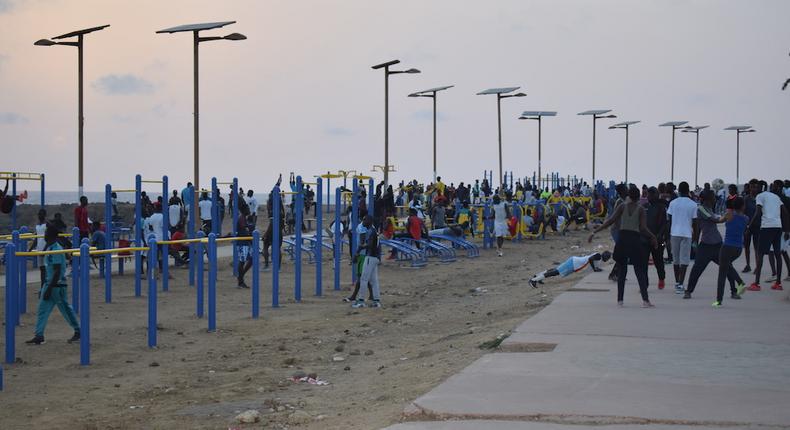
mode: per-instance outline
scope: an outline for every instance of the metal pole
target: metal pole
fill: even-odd
[[[435,184],[437,177],[437,92],[434,91],[432,96],[433,100],[433,180]]]
[[[322,296],[322,266],[323,230],[322,226],[323,222],[323,212],[322,208],[323,204],[322,199],[322,188],[323,184],[322,178],[318,177],[316,180],[316,196],[317,200],[315,204],[316,209],[315,213],[316,219],[316,226],[315,237],[316,241],[315,246],[315,256],[316,262],[315,277],[315,296]]]
[[[698,186],[698,172],[699,150],[699,130],[697,130],[696,133],[696,142],[695,163],[695,188],[699,187]]]
[[[671,159],[671,181],[675,182],[674,181],[674,165],[675,143],[675,126],[672,126],[672,138]]]
[[[541,116],[538,116],[538,135],[539,139],[538,146],[538,178],[541,175],[542,153],[542,118]]]
[[[83,106],[83,35],[79,35],[77,43],[78,51],[78,195],[78,200],[83,194],[83,157],[84,153],[83,146],[84,138],[83,129],[84,125]]]
[[[193,164],[194,176],[193,183],[195,192],[193,196],[194,202],[198,201],[200,188],[199,177],[199,74],[198,70],[199,52],[199,31],[193,31],[193,68],[194,78],[193,87],[194,101],[193,124],[193,128],[194,146],[193,150],[194,156]]]
[[[736,185],[739,184],[739,140],[740,134],[741,134],[739,130],[736,130]]]
[[[385,127],[384,152],[385,150],[384,159],[384,171],[383,173],[385,185],[383,186],[387,187],[388,183],[388,168],[389,164],[388,153],[388,88],[389,66],[386,66],[384,71],[385,79]]]
[[[628,184],[628,162],[629,140],[629,125],[626,125],[625,128],[626,135],[625,156],[625,183]]]
[[[596,121],[597,119],[595,115],[593,115],[593,141],[592,162],[592,180],[594,184],[595,182],[595,165],[596,143]]]
[[[498,126],[498,138],[499,160],[499,176],[500,192],[502,192],[504,187],[503,180],[502,155],[502,150],[501,127],[501,95],[497,93],[497,104]]]

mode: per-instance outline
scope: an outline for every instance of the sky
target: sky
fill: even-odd
[[[640,120],[630,131],[629,181],[641,184],[670,179],[671,129],[657,127],[665,121],[686,120],[692,125],[711,125],[700,134],[700,182],[718,178],[735,181],[736,134],[722,129],[731,125],[752,125],[758,132],[741,135],[741,179],[789,177],[790,93],[779,88],[790,75],[790,2],[779,0],[609,0],[497,1],[257,0],[242,1],[158,0],[0,0],[0,170],[44,172],[49,190],[77,190],[77,50],[64,46],[36,47],[33,41],[107,23],[110,28],[85,36],[85,189],[102,190],[107,182],[118,188],[132,187],[135,173],[154,179],[166,174],[178,186],[192,179],[192,42],[190,34],[158,34],[154,31],[181,24],[233,20],[238,23],[202,35],[246,34],[247,41],[211,41],[200,45],[200,97],[201,185],[214,176],[225,182],[236,175],[244,188],[269,189],[279,173],[296,172],[306,178],[329,171],[353,169],[370,175],[373,164],[384,164],[384,73],[370,66],[394,59],[423,72],[390,76],[390,161],[397,168],[390,181],[415,178],[428,182],[432,175],[432,112],[430,99],[406,97],[409,93],[437,86],[456,85],[438,96],[438,171],[447,183],[481,178],[484,169],[498,169],[496,98],[475,93],[491,87],[519,86],[528,96],[502,100],[503,168],[521,178],[537,170],[537,123],[516,119],[524,110],[555,110],[559,116],[544,119],[542,130],[543,171],[591,177],[592,120],[576,113],[591,109],[611,109],[618,119],[598,121],[596,176],[621,180],[624,172],[624,132],[606,128],[617,121]],[[694,180],[694,134],[676,133],[675,180]]]

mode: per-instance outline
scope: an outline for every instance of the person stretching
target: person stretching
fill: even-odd
[[[611,254],[608,250],[601,253],[595,253],[583,256],[571,256],[560,265],[543,271],[533,276],[529,281],[530,285],[535,289],[539,283],[542,284],[544,279],[551,277],[558,276],[565,277],[569,275],[580,271],[589,266],[595,272],[599,272],[603,270],[595,265],[596,260],[606,262],[611,258]]]

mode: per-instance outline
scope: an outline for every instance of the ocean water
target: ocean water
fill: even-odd
[[[78,193],[70,191],[66,192],[60,191],[47,191],[45,196],[47,205],[56,204],[78,204]],[[88,199],[90,203],[103,203],[105,199],[105,192],[87,191],[83,193]],[[22,204],[40,205],[40,192],[28,190],[28,199]],[[118,202],[127,203],[134,203],[134,193],[118,193]],[[254,195],[260,205],[265,205],[268,198],[268,194],[255,193]],[[158,192],[145,191],[153,199],[158,197],[162,194]],[[286,195],[285,202],[290,202],[292,196]],[[330,202],[334,204],[334,194],[330,195]],[[324,204],[326,204],[326,192],[323,194]],[[223,193],[223,196],[227,201],[228,197],[227,193]],[[20,194],[23,190],[18,188],[17,193]]]

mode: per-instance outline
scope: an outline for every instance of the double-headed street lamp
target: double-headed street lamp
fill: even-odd
[[[400,71],[390,70],[389,67],[400,63],[399,59],[386,62],[371,67],[375,70],[384,68],[385,86],[385,118],[384,141],[384,166],[390,166],[388,152],[388,91],[389,85],[388,83],[390,75],[404,73],[413,74],[420,73],[420,70],[413,68]],[[389,170],[388,168],[384,170],[384,176],[385,188],[388,184],[388,176]]]
[[[165,29],[155,32],[158,33],[164,33],[193,32],[193,47],[194,99],[194,114],[193,118],[194,136],[194,159],[193,163],[194,173],[194,185],[195,195],[192,197],[197,201],[200,190],[199,181],[199,71],[199,43],[203,42],[219,40],[229,40],[234,41],[245,40],[247,37],[239,33],[232,33],[225,36],[200,37],[199,33],[200,31],[220,28],[234,23],[237,21],[227,21],[223,22],[219,22],[192,24],[183,25]]]
[[[695,162],[695,188],[699,187],[698,186],[698,172],[699,150],[699,134],[700,130],[710,127],[707,125],[702,126],[689,126],[683,127],[682,132],[688,133],[692,133],[696,134],[696,139]]]
[[[523,97],[527,95],[522,92],[512,94],[508,94],[519,89],[521,87],[506,87],[502,88],[491,88],[477,93],[477,95],[486,95],[495,94],[497,97],[497,110],[498,132],[499,171],[499,176],[500,192],[504,192],[504,182],[502,158],[502,145],[501,122],[501,99],[513,97]]]
[[[537,174],[538,184],[534,184],[539,187],[541,176],[542,154],[541,133],[542,117],[547,116],[556,116],[557,112],[555,111],[524,111],[519,118],[521,120],[538,120],[538,165]]]
[[[453,85],[448,86],[438,87],[409,94],[409,97],[425,97],[433,99],[433,181],[436,182],[437,174],[437,101],[437,93],[440,91],[446,90],[453,87]]]
[[[49,46],[60,45],[77,47],[78,51],[78,194],[78,198],[83,195],[84,178],[83,171],[83,158],[84,152],[83,145],[84,137],[83,130],[84,126],[83,105],[83,39],[85,34],[105,29],[111,25],[103,25],[101,26],[79,30],[61,35],[51,38],[54,40],[44,39],[40,39],[33,44],[36,46]],[[56,41],[63,39],[77,37],[77,41]]]
[[[752,126],[731,126],[724,129],[725,130],[735,130],[736,132],[736,185],[739,185],[739,157],[740,135],[742,133],[749,133],[757,131],[753,129]]]
[[[607,118],[616,118],[616,115],[611,114],[605,115],[612,111],[607,109],[600,110],[590,110],[578,113],[578,115],[584,115],[591,116],[593,120],[592,159],[592,180],[590,185],[595,188],[595,171],[596,149],[596,124],[597,120]]]
[[[626,185],[628,182],[628,170],[629,138],[629,127],[642,121],[627,121],[612,125],[609,129],[625,129],[625,178],[624,178]]]
[[[661,127],[672,127],[672,136],[671,159],[671,181],[675,182],[674,181],[674,170],[675,148],[675,131],[682,128],[689,121],[671,121],[658,125]]]

